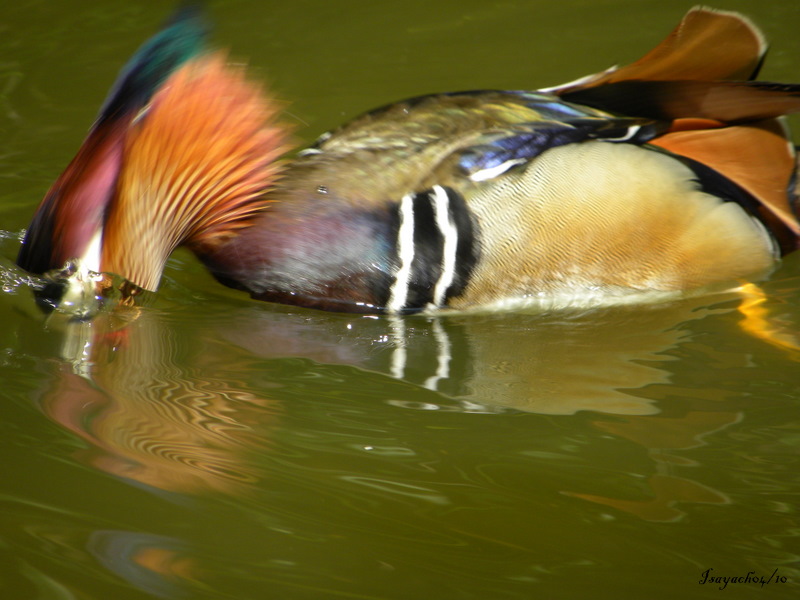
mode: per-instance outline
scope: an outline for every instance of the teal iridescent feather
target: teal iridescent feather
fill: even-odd
[[[203,51],[209,28],[198,6],[192,4],[181,7],[156,35],[143,44],[123,68],[109,95],[101,108],[98,119],[100,123],[145,106],[155,92],[167,78],[171,74],[183,64]]]
[[[125,65],[105,101],[94,125],[78,154],[48,192],[36,213],[23,241],[17,261],[21,267],[35,273],[61,268],[67,260],[83,255],[93,237],[101,228],[116,185],[116,178],[121,166],[123,147],[127,128],[170,75],[188,61],[202,53],[208,29],[199,7],[187,4],[178,10],[157,34],[148,40]],[[58,223],[70,225],[64,230],[58,228]]]

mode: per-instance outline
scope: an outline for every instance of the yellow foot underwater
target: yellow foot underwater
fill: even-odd
[[[787,353],[793,361],[800,362],[800,338],[790,325],[770,316],[770,311],[766,304],[768,296],[760,286],[750,283],[746,283],[740,289],[743,299],[737,310],[745,317],[739,323],[741,328],[749,334]]]

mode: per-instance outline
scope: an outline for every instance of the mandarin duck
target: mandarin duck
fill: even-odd
[[[42,293],[53,304],[110,284],[108,273],[123,277],[126,298],[157,289],[168,255],[181,244],[193,251],[219,281],[262,300],[336,311],[401,314],[440,309],[533,305],[556,308],[672,298],[736,286],[768,275],[782,255],[798,248],[800,233],[794,187],[798,163],[781,115],[800,110],[800,86],[754,81],[766,52],[764,37],[750,21],[739,14],[697,7],[654,49],[636,62],[536,92],[486,90],[426,95],[391,104],[359,116],[287,159],[291,129],[281,122],[278,104],[247,78],[243,68],[229,65],[223,53],[204,50],[205,27],[196,10],[183,9],[127,63],[79,152],[46,195],[24,237],[17,264],[38,275],[68,266]]]

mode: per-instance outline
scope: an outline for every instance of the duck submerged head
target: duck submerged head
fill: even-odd
[[[279,177],[282,165],[278,158],[289,149],[289,127],[277,121],[280,104],[265,94],[261,86],[248,80],[243,67],[230,65],[224,52],[207,52],[202,49],[203,25],[196,11],[184,9],[155,37],[149,41],[125,67],[99,117],[74,159],[49,190],[25,234],[17,262],[23,269],[45,276],[36,293],[40,305],[47,310],[58,308],[79,317],[90,317],[114,286],[128,303],[143,290],[156,291],[167,259],[175,248],[182,244],[199,253],[209,252],[247,226],[266,205],[264,194]],[[114,285],[114,273],[124,278],[120,285]]]

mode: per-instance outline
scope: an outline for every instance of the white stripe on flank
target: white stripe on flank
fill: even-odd
[[[432,200],[437,225],[443,237],[441,274],[435,286],[433,296],[433,304],[437,307],[442,306],[447,290],[452,283],[455,275],[457,246],[458,242],[458,231],[449,214],[449,197],[447,192],[439,185],[433,187],[433,192],[428,196]]]
[[[524,163],[525,159],[512,159],[504,162],[497,166],[480,170],[470,175],[469,177],[472,181],[481,182],[493,178],[505,172],[512,167],[518,164]]]
[[[400,262],[400,266],[395,275],[395,281],[390,290],[390,297],[386,307],[388,311],[394,313],[399,312],[406,304],[412,265],[414,257],[414,228],[413,197],[409,194],[402,198],[399,209],[399,221],[397,245],[397,251]]]

